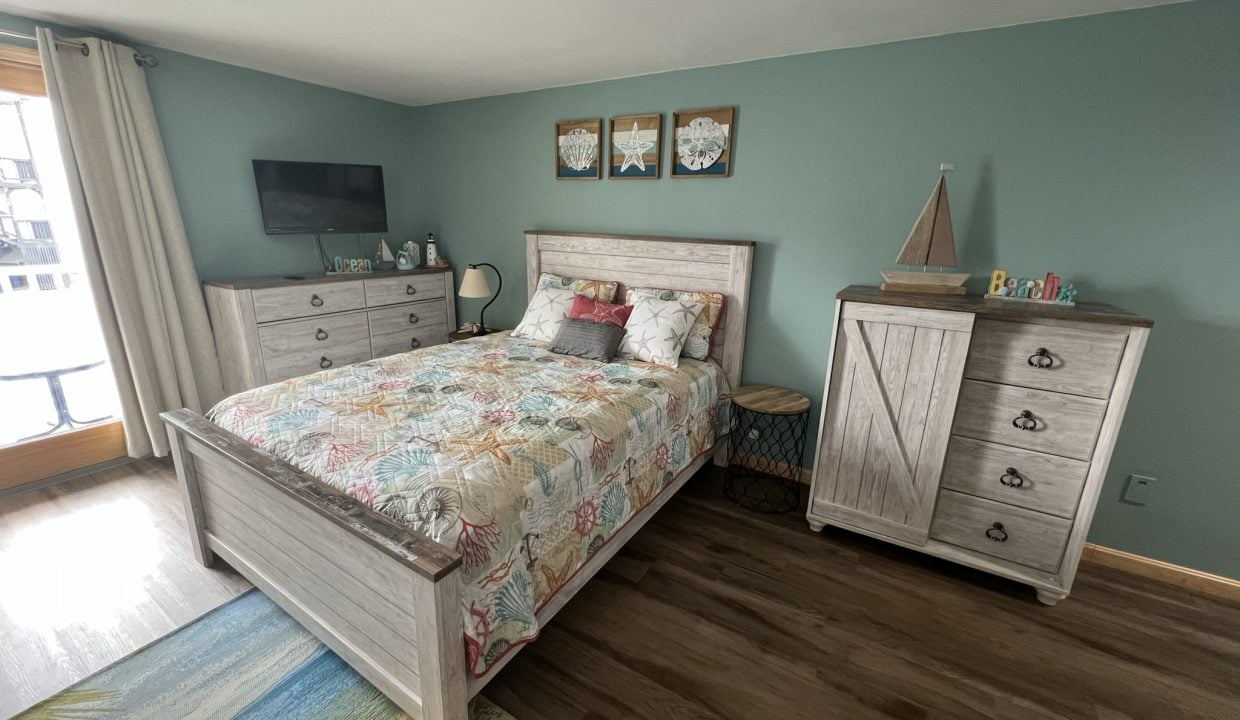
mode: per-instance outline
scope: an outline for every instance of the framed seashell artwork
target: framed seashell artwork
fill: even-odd
[[[734,134],[734,107],[722,107],[693,110],[683,110],[673,113],[672,177],[727,177],[731,175]]]
[[[661,159],[662,113],[611,117],[610,122],[610,134],[609,177],[617,179],[656,179],[660,178]]]
[[[556,179],[601,179],[601,162],[602,118],[580,120],[562,121],[556,123]]]

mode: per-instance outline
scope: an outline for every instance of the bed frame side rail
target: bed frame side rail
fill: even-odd
[[[219,555],[413,717],[423,720],[467,720],[467,694],[460,555],[454,550],[400,524],[186,409],[163,413],[186,510],[194,552],[205,566]]]

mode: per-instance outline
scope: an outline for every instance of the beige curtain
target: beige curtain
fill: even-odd
[[[162,411],[184,407],[201,412],[223,396],[218,359],[142,67],[136,64],[132,48],[95,38],[73,39],[87,44],[88,54],[73,46],[57,46],[53,32],[41,27],[36,34],[82,242],[86,267],[120,395],[128,451],[131,456],[166,455],[169,451],[166,434],[158,416]]]

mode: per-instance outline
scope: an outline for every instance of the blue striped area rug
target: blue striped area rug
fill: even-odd
[[[204,720],[293,720],[332,718],[356,720],[389,720],[409,717],[258,590],[251,590],[189,625],[153,643],[17,716],[23,720],[75,720],[83,718],[111,718],[169,720],[176,718],[200,718]],[[470,720],[515,720],[507,713],[479,695],[470,704]]]

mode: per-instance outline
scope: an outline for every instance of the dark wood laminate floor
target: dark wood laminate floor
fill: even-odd
[[[225,566],[208,571],[193,560],[174,473],[167,464],[144,461],[114,468],[46,488],[0,497],[0,718],[6,718],[89,675],[218,606],[249,588],[249,582]]]
[[[1028,588],[841,531],[809,532],[802,515],[764,516],[736,508],[721,498],[714,474],[706,472],[683,489],[489,686],[484,694],[522,720],[733,718],[756,719],[891,718],[1240,718],[1240,607],[1106,568],[1084,565],[1072,595],[1053,609],[1038,604]]]
[[[1027,588],[840,531],[812,534],[799,514],[768,517],[736,508],[721,497],[715,474],[708,470],[689,484],[493,681],[484,694],[522,720],[846,718],[1240,718],[1240,607],[1104,568],[1084,565],[1073,595],[1053,609],[1039,605]],[[37,492],[0,498],[0,718],[31,704],[220,604],[249,586],[222,563],[208,572],[191,559],[173,475],[166,466],[142,462]]]

